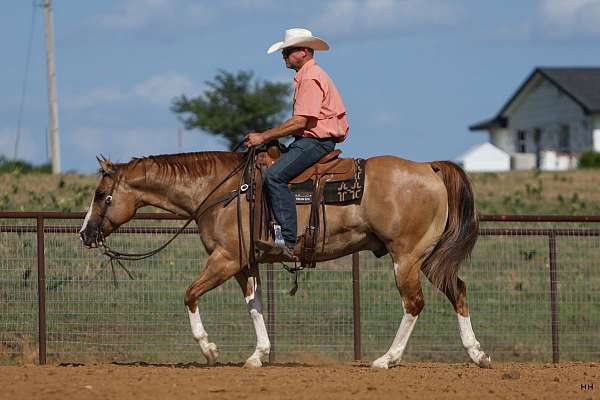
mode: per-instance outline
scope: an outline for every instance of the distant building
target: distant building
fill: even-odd
[[[545,170],[563,170],[576,167],[579,155],[586,150],[600,151],[600,68],[549,68],[543,67],[535,69],[493,118],[477,123],[468,128],[473,131],[487,130],[489,134],[489,142],[509,154],[511,158],[511,169],[526,169],[539,168]]]
[[[482,143],[474,146],[458,157],[455,160],[465,171],[476,172],[509,171],[511,166],[511,158],[509,154],[495,146],[489,143]]]

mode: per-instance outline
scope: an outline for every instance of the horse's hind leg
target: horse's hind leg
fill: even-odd
[[[236,278],[242,290],[250,314],[252,319],[256,334],[257,340],[256,348],[254,352],[247,360],[244,367],[262,367],[262,358],[268,355],[270,351],[270,343],[262,312],[262,305],[261,286],[258,268],[251,268],[242,270],[236,274]]]
[[[480,345],[475,336],[471,323],[469,309],[467,302],[467,297],[466,284],[461,279],[457,277],[457,291],[456,295],[447,287],[443,291],[453,306],[457,315],[461,339],[464,347],[471,359],[478,365],[483,368],[491,368],[491,357],[485,353],[480,349]]]
[[[218,357],[218,350],[216,345],[208,341],[208,335],[204,327],[201,319],[197,302],[200,296],[218,286],[230,278],[238,272],[240,268],[239,264],[232,258],[227,256],[222,250],[217,249],[210,256],[205,267],[198,277],[186,291],[185,302],[188,312],[193,337],[199,343],[202,353],[206,358],[209,365],[213,365]]]
[[[372,367],[379,368],[387,368],[400,361],[417,319],[424,306],[424,300],[421,288],[420,277],[420,263],[418,257],[408,256],[404,256],[400,257],[393,255],[394,261],[394,268],[397,287],[401,295],[404,314],[395,338],[389,350],[382,356],[373,362]]]

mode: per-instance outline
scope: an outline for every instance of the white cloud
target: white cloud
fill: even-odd
[[[155,105],[168,106],[173,98],[182,94],[187,94],[200,91],[199,87],[188,76],[172,72],[162,73],[151,77],[146,80],[126,89],[116,87],[96,88],[87,93],[81,94],[66,93],[63,97],[61,103],[66,109],[80,110],[97,106],[135,100],[143,100]]]
[[[148,101],[154,104],[163,105],[170,104],[173,98],[182,94],[192,92],[198,89],[189,77],[174,73],[167,73],[162,75],[156,75],[137,85],[133,89],[133,93],[139,97]]]
[[[123,0],[118,3],[117,7],[106,13],[98,15],[94,19],[95,23],[102,28],[113,30],[128,31],[152,30],[153,33],[162,32],[167,32],[180,34],[183,28],[196,28],[214,21],[222,20],[232,13],[269,8],[276,3],[272,0],[239,0],[217,1],[179,0]]]
[[[541,33],[546,36],[552,38],[570,38],[578,36],[595,36],[600,35],[600,0],[540,0],[538,13],[539,23]]]
[[[325,33],[329,35],[354,37],[361,36],[368,36],[392,31],[405,32],[442,26],[453,26],[461,17],[455,3],[441,0],[338,0],[329,3],[318,18],[312,21],[316,31]]]
[[[168,4],[168,0],[125,0],[120,5],[116,11],[101,15],[96,18],[97,22],[102,26],[110,29],[131,30],[146,26],[154,19],[169,10]]]
[[[219,2],[224,6],[228,7],[230,9],[246,9],[255,11],[261,8],[270,8],[276,6],[277,2],[273,0],[228,0]]]
[[[83,109],[104,104],[109,104],[121,101],[127,99],[128,95],[119,88],[115,87],[108,87],[104,88],[96,88],[85,94],[79,94],[66,93],[62,96],[61,105],[68,109]]]

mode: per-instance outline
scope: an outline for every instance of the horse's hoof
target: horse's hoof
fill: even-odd
[[[205,356],[207,360],[207,365],[211,366],[215,365],[216,360],[218,357],[219,353],[216,344],[212,343],[208,343],[206,346],[206,349],[203,349],[203,353]]]
[[[389,368],[389,363],[386,357],[380,357],[380,358],[374,361],[371,365],[372,368],[387,369]]]
[[[262,363],[260,359],[255,358],[251,357],[245,362],[244,367],[245,368],[258,368],[262,367]]]
[[[491,368],[491,357],[488,355],[484,353],[483,354],[483,355],[479,361],[478,364],[480,368],[485,368],[487,369]]]

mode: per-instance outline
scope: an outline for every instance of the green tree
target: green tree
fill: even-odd
[[[171,108],[179,117],[187,129],[197,128],[214,135],[222,135],[227,141],[230,149],[234,148],[243,138],[246,134],[252,131],[262,132],[283,122],[289,103],[291,88],[289,84],[280,83],[253,81],[254,74],[250,71],[241,71],[235,74],[220,69],[214,80],[205,82],[209,88],[203,94],[194,98],[188,98],[184,95],[175,99]]]

